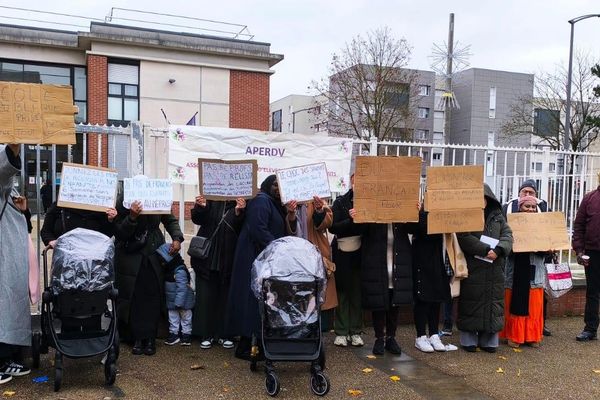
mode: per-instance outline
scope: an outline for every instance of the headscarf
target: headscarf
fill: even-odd
[[[276,175],[270,175],[263,181],[260,187],[261,192],[263,192],[269,195],[271,195],[271,188],[273,184],[276,180]]]
[[[519,209],[524,203],[531,204],[537,206],[538,202],[538,199],[537,198],[533,196],[528,195],[519,198],[518,203]]]

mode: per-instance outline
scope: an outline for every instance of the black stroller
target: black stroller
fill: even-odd
[[[304,239],[293,237],[285,237],[274,241],[256,258],[252,270],[252,288],[259,301],[259,306],[262,324],[262,333],[261,338],[265,359],[265,386],[269,396],[276,396],[280,390],[280,382],[273,365],[273,361],[294,362],[311,362],[310,387],[314,394],[321,396],[326,395],[330,388],[329,380],[323,371],[325,367],[325,354],[321,334],[321,324],[320,307],[324,300],[326,285],[326,273],[322,258],[316,247]],[[256,370],[256,351],[252,351],[254,357],[251,361],[251,369]]]
[[[55,349],[54,391],[58,391],[61,385],[63,372],[63,356],[75,359],[107,354],[104,363],[105,380],[107,385],[114,384],[117,372],[116,366],[119,350],[119,341],[116,325],[116,308],[117,290],[113,287],[114,275],[113,261],[114,257],[114,244],[111,239],[100,233],[85,229],[79,228],[62,235],[57,241],[52,260],[51,280],[49,285],[47,250],[43,252],[44,291],[42,297],[41,326],[41,334],[34,334],[32,352],[34,368],[39,366],[40,353],[47,354],[49,346]],[[102,329],[102,318],[108,319],[108,327]],[[109,300],[112,307],[106,306]]]

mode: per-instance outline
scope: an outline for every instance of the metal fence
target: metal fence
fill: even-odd
[[[572,233],[575,216],[582,198],[585,194],[598,186],[598,173],[600,165],[600,153],[586,152],[561,151],[548,149],[474,146],[468,145],[437,144],[414,142],[379,141],[375,138],[369,141],[355,141],[355,154],[367,155],[402,156],[420,156],[423,160],[422,191],[426,184],[426,166],[483,165],[485,182],[490,186],[500,201],[504,203],[518,196],[519,186],[525,179],[533,179],[537,182],[539,198],[546,200],[551,210],[563,212],[566,217],[570,238]]]

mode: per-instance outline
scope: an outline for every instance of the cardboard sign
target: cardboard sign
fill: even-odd
[[[36,84],[26,83],[0,82],[0,143],[49,144],[76,144],[74,116],[78,108],[73,105],[72,88],[68,86]]]
[[[422,162],[420,157],[357,157],[354,179],[354,206],[357,213],[354,222],[363,223],[371,222],[378,223],[407,222],[417,222],[419,212],[417,205],[419,200],[421,169]]]
[[[327,169],[325,163],[320,163],[284,169],[281,169],[276,172],[282,204],[285,204],[291,200],[295,200],[300,203],[311,201],[315,195],[323,199],[331,197]]]
[[[571,248],[571,244],[568,235],[565,217],[562,212],[552,212],[530,213],[520,212],[508,214],[508,223],[512,230],[513,234],[513,252],[545,251],[552,250],[567,250]]]
[[[118,174],[115,170],[97,167],[93,167],[77,164],[63,163],[60,189],[57,204],[60,207],[64,207],[95,211],[105,211],[109,208],[115,207],[117,190]]]
[[[150,179],[146,177],[136,177],[134,178],[128,178],[124,179],[124,193],[123,206],[128,209],[134,201],[140,201],[142,204],[142,214],[170,214],[173,200],[173,193],[172,184],[169,179]]]
[[[484,199],[483,176],[483,166],[445,166],[441,167],[427,167],[427,191],[425,195],[425,209],[428,213],[428,234],[461,232],[482,231],[484,226],[484,217],[483,210],[485,206]]]
[[[198,169],[200,193],[209,200],[233,200],[239,198],[250,199],[256,196],[258,188],[257,179],[257,164],[256,160],[233,160],[229,161],[210,159],[198,159]]]

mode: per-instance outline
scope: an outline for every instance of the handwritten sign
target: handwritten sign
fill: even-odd
[[[421,168],[422,162],[419,157],[357,157],[354,179],[354,206],[357,212],[355,221],[360,223],[371,222],[381,223],[402,222],[418,222],[418,211],[417,204],[419,200]]]
[[[123,187],[124,193],[123,206],[128,209],[134,201],[140,201],[143,207],[142,214],[170,214],[173,200],[173,193],[172,184],[169,179],[150,179],[145,177],[125,178]]]
[[[325,163],[319,163],[290,168],[281,169],[276,172],[282,203],[284,204],[292,200],[299,202],[306,202],[312,200],[314,195],[323,198],[329,198],[331,195],[327,170]]]
[[[117,189],[118,173],[114,170],[103,168],[86,166],[77,164],[63,163],[60,189],[57,204],[60,207],[74,208],[95,211],[104,211],[115,206]]]
[[[425,195],[425,209],[428,213],[428,234],[479,231],[483,230],[484,224],[483,207],[484,209],[483,166],[446,166],[442,167],[427,167],[427,191]]]
[[[198,159],[198,165],[199,185],[201,194],[210,200],[230,200],[238,198],[250,199],[256,196],[258,187],[257,180],[257,164],[256,160],[232,160],[228,161],[211,159]]]
[[[51,144],[76,144],[74,118],[77,108],[73,105],[72,88],[67,86],[5,82],[0,82],[0,143]]]
[[[530,213],[521,212],[508,214],[508,223],[512,230],[513,234],[513,252],[543,251],[554,250],[566,250],[570,249],[570,243],[567,230],[566,221],[563,213],[559,212],[552,212]]]

